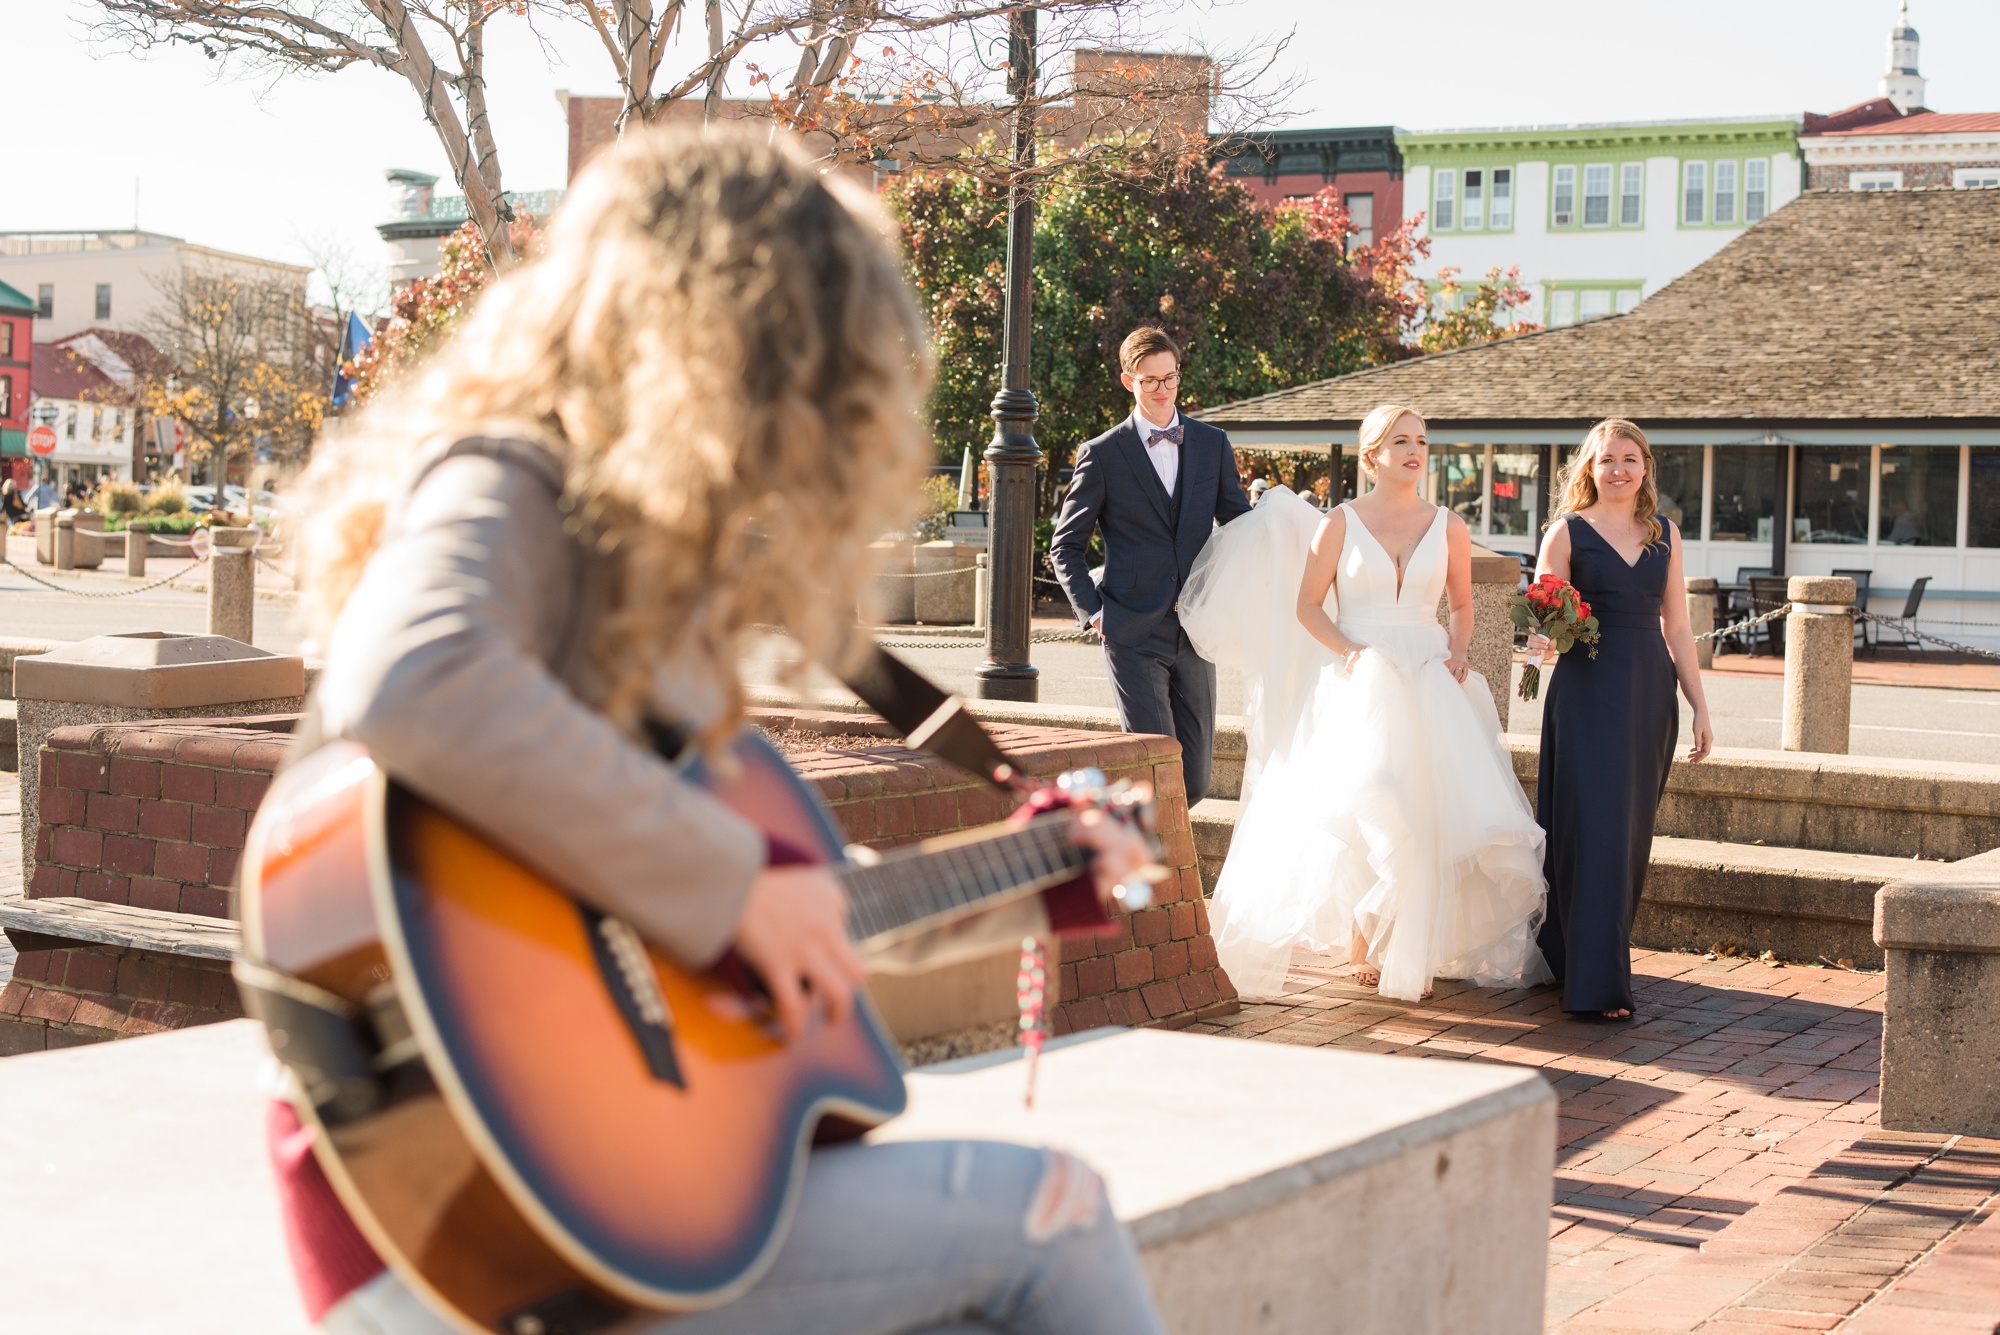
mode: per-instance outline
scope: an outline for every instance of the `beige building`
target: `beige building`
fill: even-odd
[[[0,279],[37,302],[34,342],[47,344],[93,328],[144,334],[162,303],[161,289],[192,268],[238,270],[261,281],[275,278],[296,284],[303,300],[309,268],[195,245],[179,238],[143,230],[56,232],[0,232]]]

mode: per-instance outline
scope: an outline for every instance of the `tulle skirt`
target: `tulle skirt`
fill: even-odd
[[[1219,957],[1240,994],[1252,997],[1280,995],[1294,946],[1303,946],[1345,961],[1358,935],[1386,996],[1416,1001],[1438,976],[1491,986],[1527,986],[1553,977],[1534,942],[1544,915],[1543,837],[1501,742],[1501,727],[1485,681],[1474,672],[1461,684],[1445,669],[1449,638],[1441,625],[1391,614],[1372,622],[1355,612],[1340,621],[1344,635],[1367,646],[1351,676],[1297,624],[1294,601],[1317,511],[1291,494],[1274,491],[1252,512],[1217,532],[1182,597],[1182,624],[1205,657],[1244,672],[1251,757],[1237,828],[1210,908]]]

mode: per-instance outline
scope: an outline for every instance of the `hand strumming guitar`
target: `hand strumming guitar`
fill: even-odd
[[[855,990],[865,981],[866,969],[847,931],[848,907],[845,891],[825,868],[791,866],[766,869],[754,880],[732,938],[732,945],[763,979],[785,1030],[795,1037],[806,1031],[814,999],[823,1000],[832,1020],[847,1014]],[[1078,844],[1093,850],[1092,876],[1100,899],[1109,911],[1116,887],[1148,865],[1151,858],[1141,834],[1095,808],[1080,811],[1072,834]]]

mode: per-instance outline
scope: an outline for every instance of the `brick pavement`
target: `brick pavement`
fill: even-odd
[[[1347,982],[1345,968],[1301,954],[1282,1002],[1246,1004],[1239,1014],[1193,1028],[1269,1041],[1531,1066],[1542,1070],[1560,1096],[1558,1169],[1550,1226],[1548,1329],[1570,1335],[1617,1331],[1726,1331],[1736,1335],[1775,1330],[1993,1331],[2000,1322],[2000,1223],[1985,1225],[2000,1191],[2000,1143],[1881,1132],[1877,1122],[1882,976],[1821,968],[1635,950],[1638,1022],[1619,1024],[1567,1017],[1551,989],[1500,991],[1439,982],[1433,1000],[1416,1006],[1387,1000]]]

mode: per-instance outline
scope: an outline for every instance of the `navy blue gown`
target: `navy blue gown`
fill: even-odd
[[[1659,620],[1671,552],[1668,536],[1648,547],[1632,565],[1586,520],[1569,515],[1571,581],[1598,620],[1601,637],[1594,660],[1583,645],[1563,654],[1546,691],[1537,792],[1537,820],[1546,833],[1545,862],[1549,908],[1538,942],[1562,989],[1562,1009],[1579,1013],[1633,1008],[1629,938],[1648,867],[1656,817],[1678,740],[1677,677]]]

